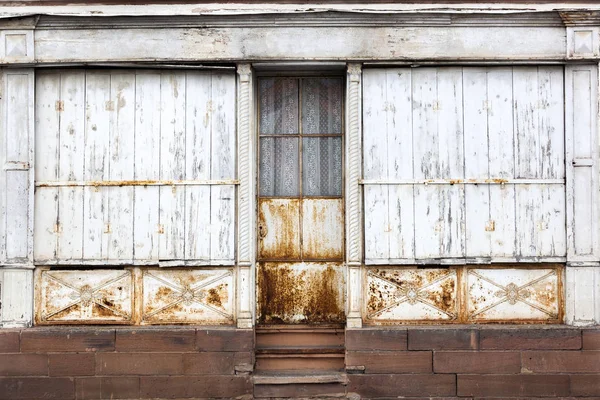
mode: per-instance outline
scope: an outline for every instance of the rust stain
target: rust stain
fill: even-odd
[[[264,324],[297,323],[307,324],[318,323],[339,323],[345,320],[342,291],[344,287],[341,283],[341,267],[337,268],[331,265],[315,266],[305,268],[303,264],[296,264],[295,269],[289,264],[270,263],[260,265],[258,276],[258,302],[260,312],[259,323]]]
[[[299,222],[300,208],[300,200],[296,199],[260,199],[259,226],[263,226],[259,256],[264,259],[300,259],[300,253]]]
[[[64,101],[57,100],[55,104],[55,110],[59,112],[65,111],[64,110]]]

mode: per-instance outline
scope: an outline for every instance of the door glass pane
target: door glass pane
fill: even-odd
[[[259,80],[260,116],[260,134],[296,134],[299,132],[298,125],[299,115],[298,98],[298,79],[282,78],[264,78]]]
[[[304,134],[330,134],[342,132],[342,79],[328,78],[308,78],[303,79],[302,106],[302,129]]]
[[[303,142],[303,191],[305,196],[341,196],[342,192],[342,141],[341,137],[322,137],[308,138],[304,137]]]
[[[299,196],[299,139],[296,137],[289,138],[281,137],[262,137],[260,140],[260,196]]]

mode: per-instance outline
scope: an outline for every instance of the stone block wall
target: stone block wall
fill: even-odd
[[[556,398],[563,399],[586,398],[600,399],[600,330],[557,327],[472,327],[465,327],[350,330],[346,332],[346,366],[355,371],[365,371],[360,374],[349,374],[348,391],[363,399],[411,398],[418,399],[509,399]]]
[[[86,327],[76,328],[55,327],[17,330],[0,330],[0,399],[128,399],[151,398],[252,398],[253,385],[247,367],[253,364],[253,332],[248,330],[242,331],[229,328],[153,328],[131,329]]]

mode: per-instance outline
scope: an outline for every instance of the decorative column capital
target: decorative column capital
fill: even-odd
[[[362,74],[362,64],[358,63],[349,63],[347,66],[347,71],[349,76],[349,80],[352,82],[360,82]]]
[[[239,76],[240,82],[250,82],[251,78],[252,71],[251,64],[247,63],[237,64],[237,73]]]

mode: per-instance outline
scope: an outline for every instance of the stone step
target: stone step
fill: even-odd
[[[340,371],[344,370],[345,363],[344,352],[339,353],[311,353],[289,354],[256,354],[255,370],[259,371],[303,370],[321,370]]]
[[[336,327],[320,328],[301,326],[296,326],[285,325],[281,326],[273,326],[256,328],[256,348],[258,349],[275,347],[279,348],[284,346],[296,348],[305,347],[344,347],[345,333],[343,328]]]
[[[326,372],[311,370],[304,371],[300,374],[295,371],[282,371],[270,373],[257,373],[254,377],[254,397],[268,399],[310,399],[333,398],[346,398],[346,389],[347,379],[344,373],[330,371]]]

